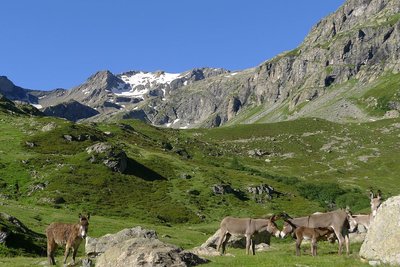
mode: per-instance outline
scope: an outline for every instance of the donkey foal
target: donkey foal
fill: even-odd
[[[58,222],[50,224],[46,229],[47,243],[47,254],[50,265],[56,265],[55,261],[54,256],[56,250],[58,246],[65,246],[64,260],[63,263],[66,264],[67,258],[70,252],[71,247],[73,251],[72,259],[72,263],[75,264],[75,259],[79,245],[86,236],[88,231],[89,221],[90,215],[86,216],[79,215],[79,223],[75,224],[58,223]]]
[[[296,237],[296,255],[300,257],[300,246],[302,242],[303,239],[310,239],[311,241],[311,252],[312,256],[316,256],[317,254],[317,241],[321,239],[325,236],[331,233],[333,233],[333,230],[329,228],[310,228],[302,226],[297,228],[296,229],[294,233]]]

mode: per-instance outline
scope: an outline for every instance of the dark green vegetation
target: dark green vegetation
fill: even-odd
[[[3,210],[23,221],[30,228],[42,234],[50,221],[59,220],[76,222],[78,212],[91,212],[94,220],[92,234],[96,236],[139,224],[144,225],[170,235],[172,239],[166,241],[189,248],[199,245],[218,228],[218,223],[225,215],[258,217],[283,211],[295,216],[342,207],[349,205],[354,212],[369,212],[368,189],[381,189],[386,197],[400,193],[400,183],[396,176],[399,172],[400,119],[393,119],[361,124],[338,124],[318,119],[305,119],[269,124],[243,125],[213,129],[179,130],[155,128],[141,122],[128,120],[107,124],[78,124],[58,119],[33,116],[20,112],[9,113],[2,105],[0,112],[0,200],[4,205]],[[85,149],[99,142],[104,142],[127,154],[128,165],[124,173],[115,172],[105,166],[101,160],[93,161]],[[283,194],[270,200],[266,198],[256,202],[254,196],[246,190],[250,185],[268,184]],[[220,184],[230,185],[235,191],[225,194],[214,194],[211,187]],[[3,255],[26,255],[22,252],[2,251]],[[40,205],[44,206],[43,210],[33,211]],[[25,206],[31,212],[23,211]],[[230,259],[222,258],[221,263]],[[280,246],[289,246],[284,242]]]

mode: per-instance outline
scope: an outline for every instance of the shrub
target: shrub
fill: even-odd
[[[333,203],[336,203],[336,199],[341,195],[347,193],[335,183],[322,183],[318,184],[310,183],[304,183],[299,186],[298,190],[301,196],[307,199],[318,201],[322,205],[329,205]]]

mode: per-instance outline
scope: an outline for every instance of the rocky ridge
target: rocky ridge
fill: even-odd
[[[167,73],[162,71],[154,72],[131,71],[116,75],[108,71],[102,71],[93,75],[83,84],[70,90],[59,89],[45,93],[37,91],[30,92],[37,100],[38,104],[44,108],[74,100],[97,111],[98,115],[86,114],[81,119],[101,121],[113,118],[134,118],[146,121],[156,125],[178,128],[203,127],[214,127],[229,123],[273,122],[313,116],[339,122],[376,120],[384,116],[368,113],[366,109],[380,109],[387,112],[388,116],[398,116],[400,107],[400,102],[395,85],[400,78],[397,74],[400,69],[399,53],[400,29],[400,0],[348,0],[334,13],[323,19],[313,27],[304,41],[298,48],[281,54],[253,68],[236,72],[230,72],[224,69],[202,68],[176,74]],[[391,85],[383,88],[388,92],[370,93],[387,80],[392,81]],[[0,91],[4,91],[3,87],[0,82]]]

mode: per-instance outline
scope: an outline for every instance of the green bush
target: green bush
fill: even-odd
[[[318,201],[322,205],[329,205],[333,203],[336,203],[336,199],[340,196],[346,193],[342,188],[340,188],[338,184],[332,183],[319,183],[321,184],[313,183],[304,183],[299,186],[298,190],[300,195],[307,199]]]

